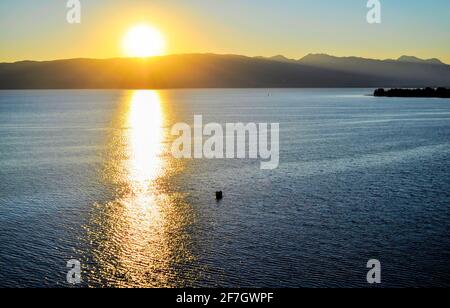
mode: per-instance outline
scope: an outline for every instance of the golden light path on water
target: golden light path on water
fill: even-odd
[[[161,173],[162,163],[160,156],[162,151],[163,133],[162,129],[163,123],[163,117],[161,103],[159,96],[156,91],[135,91],[132,97],[129,111],[128,120],[130,146],[129,169],[130,173],[129,178],[136,191],[141,191],[147,189],[151,181],[155,179]]]
[[[96,204],[92,220],[87,228],[92,248],[90,275],[91,285],[123,287],[167,287],[184,286],[183,278],[192,275],[187,269],[193,258],[189,249],[190,238],[184,228],[193,222],[192,212],[182,196],[167,189],[167,175],[178,171],[179,166],[168,158],[164,134],[165,114],[164,103],[157,91],[132,91],[119,109],[114,132],[110,138],[103,177],[107,184],[116,188],[116,198],[109,202]]]

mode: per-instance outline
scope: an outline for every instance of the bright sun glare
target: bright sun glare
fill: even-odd
[[[125,36],[123,40],[123,48],[126,56],[131,57],[147,57],[163,55],[165,51],[165,41],[163,36],[159,30],[155,28],[148,25],[143,24],[131,28]]]

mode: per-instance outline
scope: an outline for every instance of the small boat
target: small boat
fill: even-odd
[[[216,200],[220,200],[223,199],[223,192],[221,191],[216,191]]]

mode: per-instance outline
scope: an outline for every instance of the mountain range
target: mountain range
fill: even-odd
[[[379,60],[355,57],[337,57],[324,54],[310,54],[298,60],[277,56],[268,58],[262,57],[249,57],[236,55],[200,54],[182,54],[140,59],[135,58],[95,59],[75,59],[38,62],[34,61],[24,61],[13,63],[0,63],[0,89],[133,89],[200,88],[278,88],[361,87],[450,87],[450,66],[437,59],[425,60],[405,55],[397,59]]]

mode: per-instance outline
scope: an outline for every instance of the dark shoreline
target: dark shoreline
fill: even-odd
[[[401,97],[424,98],[450,98],[450,89],[444,88],[434,88],[426,87],[428,88],[408,89],[400,89],[398,88],[386,90],[382,88],[375,90],[373,95],[376,97]]]

